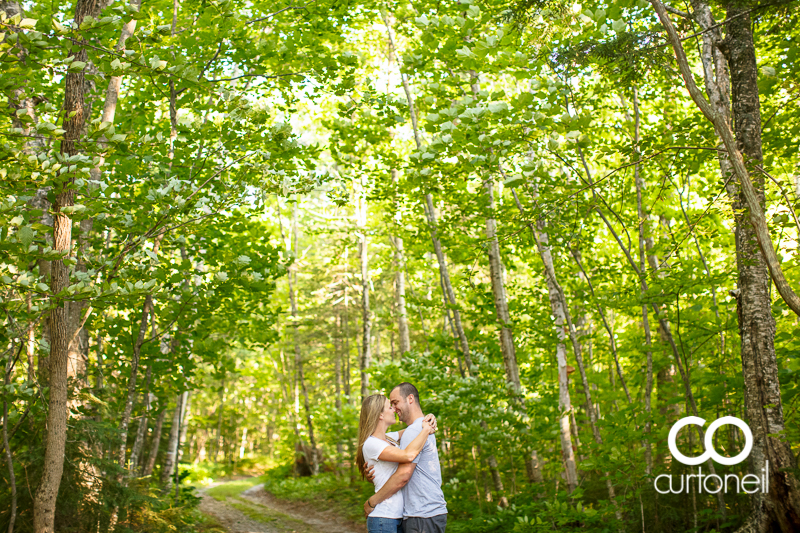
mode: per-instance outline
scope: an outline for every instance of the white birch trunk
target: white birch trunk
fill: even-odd
[[[401,357],[411,349],[410,344],[410,335],[407,315],[405,291],[405,268],[404,245],[402,238],[396,236],[390,238],[394,248],[395,286],[395,304],[397,312],[399,347]],[[396,169],[391,169],[391,175],[392,183],[396,188],[398,181],[398,173]],[[395,200],[396,222],[400,224],[399,205],[399,201]]]
[[[404,244],[402,238],[398,237],[394,237],[393,242],[395,250],[395,303],[397,311],[399,349],[401,356],[411,350],[410,340],[410,333],[408,323],[405,292],[405,269]]]
[[[519,396],[521,392],[521,385],[509,310],[506,291],[503,276],[503,266],[497,236],[496,221],[492,215],[486,218],[485,224],[488,243],[488,252],[490,268],[490,275],[497,320],[499,324],[499,336],[506,374],[507,385],[514,396]],[[496,210],[492,180],[486,180],[484,184],[489,202],[489,207],[492,213]]]
[[[559,422],[562,457],[565,468],[565,474],[568,492],[574,491],[578,483],[574,451],[571,439],[570,422],[570,415],[572,408],[569,390],[565,340],[567,336],[567,327],[560,293],[554,279],[549,274],[546,278],[551,308],[554,317],[558,341],[556,348],[556,352],[558,367],[559,393]],[[540,256],[548,272],[554,271],[552,257],[549,249],[547,233],[539,231],[537,241]]]
[[[148,476],[152,475],[160,445],[163,423],[167,413],[166,409],[162,409],[159,413],[153,433],[148,458],[142,473],[143,476]]]
[[[145,389],[143,395],[144,411],[140,418],[134,443],[131,451],[129,472],[133,475],[136,471],[140,462],[143,447],[148,426],[148,419],[150,408],[150,388],[152,377],[152,366],[147,366]]]
[[[239,453],[239,459],[243,459],[244,457],[246,447],[247,439],[247,433],[248,431],[246,427],[243,430],[240,448]]]
[[[439,238],[436,217],[432,196],[429,192],[425,197],[425,212],[440,272],[448,301],[453,308],[453,319],[468,371],[472,366],[472,362],[468,343],[461,319],[460,312],[457,306],[457,301],[451,283],[447,265],[444,256]],[[415,104],[407,76],[401,72],[401,79],[409,108],[415,142],[418,150],[422,147],[417,120]],[[387,31],[389,41],[390,55],[394,58],[396,49],[392,30],[387,13],[382,11],[383,18]]]
[[[310,446],[310,455],[307,459],[311,470],[312,475],[317,475],[319,471],[319,465],[316,441],[310,407],[307,387],[304,375],[304,364],[300,349],[299,332],[299,320],[296,291],[298,264],[299,259],[297,219],[297,204],[295,200],[292,211],[292,247],[294,259],[289,275],[289,292],[292,317],[292,325],[295,361],[296,378],[303,395]],[[299,397],[295,386],[296,412],[299,420]]]
[[[161,483],[166,486],[169,486],[175,468],[176,458],[180,428],[181,415],[183,395],[179,394],[176,398],[176,406],[173,414],[168,443],[161,474]]]
[[[367,212],[366,190],[362,183],[361,194],[358,201],[357,221],[359,229],[359,252],[362,293],[362,334],[360,360],[361,390],[361,401],[369,395],[369,377],[367,370],[371,363],[371,329],[372,325],[369,296],[370,283],[368,255]]]

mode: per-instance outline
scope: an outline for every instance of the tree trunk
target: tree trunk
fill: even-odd
[[[762,161],[760,105],[757,82],[757,66],[749,7],[734,2],[728,10],[727,36],[724,40],[707,3],[701,0],[692,0],[695,18],[703,30],[702,64],[708,102],[704,101],[683,63],[685,56],[660,2],[653,3],[670,37],[686,83],[695,102],[714,125],[725,151],[719,154],[720,170],[733,205],[737,256],[738,290],[733,293],[737,300],[741,346],[742,368],[745,387],[745,410],[755,443],[750,456],[752,473],[759,474],[769,460],[769,496],[757,492],[753,497],[753,514],[740,531],[762,531],[777,527],[784,531],[800,530],[800,485],[792,472],[797,466],[787,443],[771,435],[778,435],[785,429],[774,345],[775,324],[771,313],[770,278],[774,280],[781,295],[797,314],[796,305],[792,305],[793,292],[782,285],[780,266],[774,264],[774,251],[764,219],[764,175],[752,172]],[[735,146],[730,139],[731,95],[735,128]],[[739,183],[731,183],[734,174]]]
[[[74,379],[79,389],[87,386],[87,378],[86,374],[88,354],[88,330],[83,324],[82,320],[86,306],[86,300],[70,301],[68,318],[69,322],[68,330],[74,332],[68,350],[68,379]],[[80,224],[79,249],[77,253],[78,258],[75,268],[76,272],[86,272],[86,264],[82,257],[88,244],[88,233],[90,229],[86,227],[87,220],[81,220]]]
[[[183,394],[178,394],[176,398],[176,406],[173,414],[168,443],[167,451],[165,455],[164,462],[161,473],[161,481],[162,485],[168,486],[173,475],[176,462],[176,454],[178,445]]]
[[[148,425],[148,419],[150,408],[150,389],[152,378],[152,367],[148,365],[146,373],[145,388],[143,395],[144,410],[140,419],[134,443],[131,452],[129,473],[133,474],[137,471],[139,463],[142,457],[142,452],[147,431]]]
[[[217,411],[217,421],[216,436],[214,446],[214,452],[212,460],[215,462],[218,460],[218,456],[222,446],[222,426],[223,414],[225,403],[225,376],[222,377],[220,389],[220,402]]]
[[[297,274],[299,257],[298,252],[297,207],[297,202],[295,201],[292,212],[292,246],[294,258],[289,275],[289,292],[291,309],[296,375],[303,395],[307,426],[311,450],[311,455],[308,460],[312,475],[316,475],[320,472],[317,456],[317,449],[306,381],[304,376],[303,359],[301,355],[298,332],[299,322],[296,294]]]
[[[565,321],[580,373],[585,397],[587,411],[594,440],[598,445],[602,443],[597,420],[597,413],[593,407],[590,387],[577,336],[577,332],[572,322],[565,294],[557,280],[554,264],[548,243],[549,237],[542,227],[536,229],[529,225],[545,268],[546,277],[552,312],[556,319],[557,334],[559,338],[557,349],[557,357],[559,369],[559,396],[561,413],[573,413],[569,394],[568,373],[566,361],[566,349],[564,341],[566,337],[564,330]],[[574,453],[570,439],[570,417],[562,414],[560,424],[562,446],[568,489],[571,493],[574,487],[570,488],[570,466],[575,469]],[[621,523],[623,519],[622,513],[616,501],[615,490],[608,471],[604,474],[609,499],[614,507],[617,520]],[[512,188],[515,201],[520,212],[524,212],[516,193]],[[577,485],[577,473],[573,479]],[[569,444],[569,453],[565,450]],[[585,271],[581,268],[586,278]],[[577,260],[577,255],[573,254]]]
[[[86,372],[88,360],[88,329],[82,325],[83,317],[87,302],[83,299],[70,304],[69,312],[70,330],[79,332],[73,338],[69,348],[69,360],[68,373],[69,377],[77,379],[80,385],[86,386],[87,377]],[[113,126],[118,99],[122,76],[112,76],[108,84],[101,118],[101,122],[110,122]],[[87,266],[84,256],[89,243],[89,239],[93,226],[93,219],[89,218],[80,221],[79,247],[76,259],[75,271],[87,272]],[[124,51],[126,41],[134,33],[137,23],[136,19],[132,19],[123,26],[115,51],[119,54]],[[100,182],[101,168],[105,158],[101,156],[99,164],[90,170],[91,181]],[[130,0],[130,6],[133,11],[139,12],[142,0]],[[98,141],[98,148],[103,149],[107,146],[107,140],[104,134]],[[87,104],[87,119],[91,113],[90,108]],[[84,91],[90,85],[86,84]]]
[[[644,303],[641,307],[642,325],[645,337],[646,365],[646,379],[644,399],[646,420],[644,429],[645,433],[644,451],[645,455],[645,471],[649,476],[652,472],[653,466],[652,445],[650,439],[652,428],[652,401],[653,379],[653,362],[652,339],[647,307]],[[634,179],[636,191],[638,226],[638,238],[639,270],[644,273],[647,264],[646,251],[647,246],[646,225],[648,216],[643,207],[643,194],[645,186],[644,180],[641,175],[640,165],[636,164],[634,168]],[[639,144],[640,140],[640,118],[637,88],[633,88],[634,134],[634,156],[638,160],[640,156]]]
[[[395,250],[395,303],[397,311],[399,350],[401,356],[410,351],[410,334],[407,315],[405,291],[405,269],[404,244],[402,238],[398,237],[394,237],[393,242]]]
[[[342,380],[342,365],[340,345],[338,338],[334,337],[334,369],[335,401],[337,411],[341,413],[342,405],[342,397],[341,399],[343,385]],[[337,314],[337,326],[340,331],[341,320],[341,316]]]
[[[50,339],[48,412],[46,426],[46,440],[42,476],[34,498],[33,528],[35,533],[53,533],[56,501],[62,477],[67,430],[68,358],[69,346],[73,332],[69,330],[68,303],[53,295],[52,302],[53,308],[49,316]],[[62,128],[66,131],[59,151],[66,157],[71,157],[79,153],[76,143],[81,137],[85,121],[84,72],[68,72],[65,79],[64,116]],[[54,203],[53,250],[68,256],[70,252],[72,233],[72,219],[61,210],[74,204],[74,173],[67,173],[63,184],[56,194]],[[56,295],[69,286],[69,271],[62,258],[52,261],[51,284],[51,294]],[[94,12],[96,8],[96,0],[78,0],[75,8],[74,27],[80,26],[86,16]],[[87,54],[84,41],[79,41],[69,54],[77,61],[87,61]]]
[[[162,409],[159,413],[153,433],[147,462],[142,473],[144,477],[152,475],[160,446],[162,430],[167,411],[166,409]]]
[[[150,317],[153,312],[153,302],[151,294],[146,294],[143,305],[137,338],[134,343],[131,364],[130,374],[128,379],[127,392],[127,396],[120,422],[120,445],[118,453],[118,462],[120,469],[124,470],[126,465],[127,442],[128,428],[136,395],[136,386],[141,350],[141,348],[144,343]],[[154,238],[153,252],[155,256],[158,254],[159,248],[165,233],[161,233]],[[122,472],[117,477],[117,482],[122,482]]]
[[[339,339],[339,333],[341,330],[341,315],[337,314],[336,321],[337,330],[334,335],[334,367],[335,403],[336,411],[341,415],[343,406],[342,401],[342,387],[343,389],[342,375],[341,343]],[[338,457],[343,457],[343,446],[339,432],[337,432],[337,451]],[[337,476],[338,474],[338,463],[337,465]]]
[[[733,201],[734,212],[737,216],[736,232],[738,283],[738,305],[742,363],[745,391],[745,411],[755,442],[750,456],[752,472],[759,474],[769,461],[769,492],[765,495],[759,492],[754,496],[754,509],[762,528],[778,526],[784,532],[800,530],[800,484],[794,474],[796,463],[790,447],[782,435],[785,427],[774,341],[775,323],[771,310],[770,279],[763,256],[759,249],[756,232],[747,217],[753,206],[749,205],[740,189]],[[762,164],[761,121],[757,77],[757,66],[749,7],[735,2],[729,9],[725,49],[730,70],[732,105],[737,148],[745,157],[762,212],[765,201],[763,173],[753,172],[754,166]]]
[[[347,290],[347,286],[345,283],[344,294],[344,304],[343,327],[344,352],[343,371],[343,385],[344,395],[348,402],[348,404],[351,400],[350,365],[351,356],[350,351],[349,322],[349,304]]]
[[[401,357],[411,349],[410,344],[410,335],[407,314],[405,292],[405,268],[404,243],[402,238],[396,236],[390,238],[394,248],[395,286],[395,304],[397,312],[399,347]],[[396,188],[398,181],[398,173],[396,169],[391,169],[391,175],[392,183]],[[399,201],[395,199],[395,209],[398,219],[397,221],[399,225]]]
[[[188,417],[190,402],[190,391],[184,391],[181,395],[178,422],[178,437],[175,444],[174,455],[174,477],[173,481],[175,485],[175,498],[177,501],[180,493],[180,473],[179,466],[182,444],[185,439],[187,428],[185,421]]]
[[[500,474],[497,460],[494,454],[490,453],[487,458],[487,461],[495,489],[498,494],[499,505],[504,508],[509,506],[508,500],[504,493],[504,486]],[[483,419],[480,423],[483,432],[486,433],[489,431],[488,425]],[[478,453],[480,453],[481,449],[478,445]]]
[[[503,268],[497,236],[496,221],[494,217],[495,205],[493,186],[492,180],[488,179],[483,183],[487,192],[490,214],[485,220],[491,282],[496,314],[499,325],[499,336],[506,374],[507,385],[514,396],[519,396],[521,392],[521,386],[518,366],[506,291],[503,276]]]
[[[376,362],[380,363],[381,359],[381,345],[380,341],[381,333],[380,322],[378,322],[374,336],[373,335],[375,345],[374,350],[374,358]]]
[[[191,391],[185,391],[183,394],[181,414],[180,429],[178,443],[178,450],[176,453],[176,466],[179,462],[182,454],[181,448],[186,439],[188,428],[188,419],[191,414]]]
[[[367,209],[366,190],[362,183],[362,194],[359,198],[357,217],[360,235],[359,251],[362,292],[362,333],[360,363],[361,387],[361,401],[369,395],[369,377],[367,370],[371,363],[371,330],[372,324],[369,297],[370,280],[369,275],[367,226]]]
[[[34,321],[30,321],[27,328],[26,337],[27,374],[27,379],[29,383],[33,383],[35,379],[34,360],[36,352],[35,339],[35,325]],[[32,296],[30,292],[26,296],[26,305],[28,314],[30,315],[32,311]]]
[[[526,463],[526,467],[529,480],[534,483],[539,484],[544,484],[544,479],[541,471],[541,467],[539,459],[537,450],[532,450],[530,458]]]
[[[13,457],[9,441],[9,430],[8,403],[6,399],[3,400],[2,421],[3,450],[5,451],[5,457],[9,473],[10,491],[11,500],[10,504],[8,528],[8,533],[13,533],[17,510],[17,490]],[[9,387],[13,359],[12,355],[14,350],[12,345],[12,350],[8,352],[8,357],[5,368],[2,370],[4,375],[3,386]]]
[[[536,238],[540,256],[548,273],[546,277],[552,314],[556,319],[555,323],[558,339],[556,350],[558,369],[559,393],[559,423],[562,453],[562,458],[565,468],[566,481],[569,494],[574,491],[578,483],[574,451],[571,439],[570,422],[570,413],[572,409],[568,381],[565,340],[567,335],[564,308],[554,276],[549,274],[554,272],[551,254],[548,245],[548,234],[540,230]],[[590,417],[593,410],[589,409]]]
[[[473,366],[468,342],[462,321],[460,311],[457,307],[457,302],[450,278],[448,268],[438,235],[438,229],[435,211],[431,194],[426,194],[425,199],[426,215],[433,245],[437,259],[440,273],[448,302],[452,308],[453,320],[454,324],[466,365],[468,370]]]
[[[432,196],[429,192],[425,197],[425,212],[440,272],[448,301],[453,308],[453,319],[468,371],[472,366],[472,362],[469,347],[451,281],[439,238],[436,217]],[[401,72],[401,78],[409,109],[416,146],[418,150],[422,148],[418,125],[414,100],[406,74]],[[389,42],[390,55],[396,63],[395,54],[395,46],[392,28],[385,10],[381,12],[387,31]]]
[[[737,135],[731,130],[727,114],[719,112],[705,97],[697,86],[680,38],[667,13],[661,0],[650,0],[666,32],[675,54],[680,72],[686,88],[697,107],[714,127],[725,148],[735,176],[741,188],[741,199],[745,201],[748,208],[747,213],[766,266],[778,292],[786,304],[796,315],[800,316],[800,298],[786,279],[772,241],[764,212],[763,202],[759,200],[759,192],[753,184],[751,174],[753,170],[761,171],[760,160],[749,153],[755,153],[756,147],[742,138],[743,128],[753,128],[736,122]],[[745,30],[742,24],[751,20],[747,6],[736,4],[727,11],[735,14],[728,26],[728,36],[725,41],[717,43],[717,47],[726,50],[731,69],[738,71],[730,77],[734,86],[739,82],[740,93],[734,88],[734,108],[741,103],[739,111],[749,116],[745,123],[756,117],[754,113],[758,105],[758,85],[751,87],[746,84],[757,81],[755,54],[751,29]],[[756,150],[760,153],[760,141]],[[760,133],[760,122],[757,126]]]

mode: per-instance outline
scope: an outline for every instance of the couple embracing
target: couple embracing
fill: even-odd
[[[404,382],[392,389],[388,398],[380,393],[364,398],[360,414],[357,463],[362,475],[374,483],[375,493],[363,504],[369,533],[445,533],[447,518],[447,510],[441,486],[442,482],[438,453],[435,436],[436,420],[433,415],[424,416],[421,408],[418,391],[414,385]],[[402,431],[387,433],[387,429],[395,423],[395,415],[408,426]]]

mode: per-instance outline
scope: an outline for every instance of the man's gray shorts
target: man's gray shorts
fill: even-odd
[[[441,514],[430,518],[410,517],[403,519],[403,533],[445,533],[447,521],[447,514]]]

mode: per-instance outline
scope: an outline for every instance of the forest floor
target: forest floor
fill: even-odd
[[[263,484],[258,484],[258,478],[248,478],[215,484],[201,491],[202,499],[200,510],[205,514],[213,518],[226,532],[233,533],[363,533],[367,531],[364,524],[358,524],[343,518],[332,511],[323,509],[314,503],[283,500],[264,490]]]

